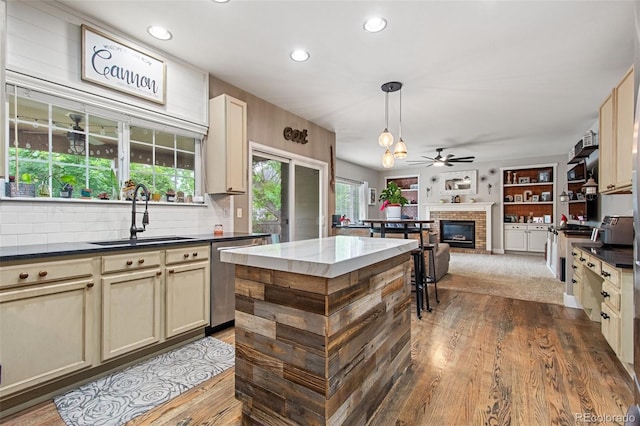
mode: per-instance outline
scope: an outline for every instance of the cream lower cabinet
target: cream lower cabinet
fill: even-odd
[[[516,251],[524,251],[544,253],[547,239],[547,227],[543,225],[521,224],[504,224],[504,234],[505,250]]]
[[[101,323],[102,343],[101,348],[103,361],[125,354],[134,350],[160,342],[161,338],[161,301],[162,281],[161,256],[162,252],[134,252],[110,256],[103,256],[102,261],[102,312]]]
[[[166,254],[165,283],[166,328],[165,333],[168,338],[209,324],[210,318],[210,311],[209,246],[202,247],[190,247],[167,250]]]
[[[590,319],[601,323],[601,332],[620,360],[629,364],[633,364],[633,280],[631,270],[627,269],[617,268],[602,261],[595,256],[580,248],[574,248],[572,252],[574,269],[573,281],[574,285],[574,293],[581,304],[585,312]]]
[[[73,260],[9,266],[0,268],[0,361],[1,370],[0,398],[89,367],[93,364],[94,296],[95,289],[91,259]]]

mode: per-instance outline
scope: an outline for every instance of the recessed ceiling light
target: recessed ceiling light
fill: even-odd
[[[158,39],[163,40],[170,40],[172,37],[172,33],[168,30],[165,28],[161,26],[153,25],[154,26],[149,26],[147,30],[150,35]]]
[[[310,55],[308,52],[302,49],[297,49],[293,51],[292,51],[290,55],[291,59],[297,62],[303,62],[309,59]]]
[[[212,0],[213,2],[218,3],[226,3],[230,1],[231,0]]]
[[[363,26],[363,27],[366,31],[374,33],[377,32],[381,31],[386,27],[387,23],[387,22],[384,18],[378,17],[374,17],[366,20]]]

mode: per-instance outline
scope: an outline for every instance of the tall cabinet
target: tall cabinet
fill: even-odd
[[[619,83],[601,105],[599,112],[600,139],[599,144],[599,193],[623,193],[631,191],[632,153],[635,97],[634,78],[634,67],[632,66],[623,77]]]
[[[419,219],[419,176],[416,175],[412,176],[407,176],[385,177],[385,188],[389,182],[395,182],[401,190],[404,197],[408,200],[408,204],[403,206],[401,214],[413,219]]]
[[[502,168],[502,181],[501,188],[503,204],[502,212],[503,224],[503,246],[505,250],[544,253],[548,226],[555,222],[556,210],[556,189],[557,163],[525,166],[518,166]]]

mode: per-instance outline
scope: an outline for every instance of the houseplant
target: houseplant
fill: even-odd
[[[379,201],[382,201],[381,211],[385,210],[387,219],[401,219],[401,208],[409,202],[402,194],[402,192],[395,182],[390,181],[387,185],[381,192],[379,197]]]

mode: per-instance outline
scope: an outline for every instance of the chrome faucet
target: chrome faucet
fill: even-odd
[[[132,221],[130,231],[130,240],[137,240],[137,233],[144,232],[146,227],[149,223],[148,208],[149,191],[145,185],[140,182],[135,188],[133,193],[132,210]],[[138,228],[136,225],[136,202],[138,191],[141,187],[144,191],[145,201],[145,210],[143,214],[142,224],[142,228]]]

